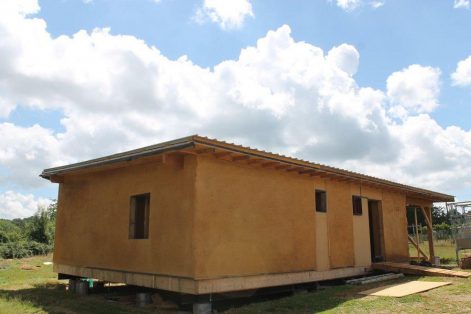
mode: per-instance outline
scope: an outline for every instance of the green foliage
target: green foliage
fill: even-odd
[[[434,226],[435,224],[439,225],[448,224],[450,223],[450,218],[448,214],[446,213],[444,208],[442,207],[432,207],[432,219]]]
[[[11,221],[4,219],[0,219],[0,243],[4,243],[17,241],[20,239],[21,235],[21,229],[15,224]]]
[[[34,216],[22,219],[15,219],[11,221],[3,219],[0,220],[0,258],[21,258],[36,255],[47,254],[53,250],[55,222],[57,207],[57,202],[55,201],[47,207],[40,207]]]
[[[33,218],[26,226],[26,231],[29,239],[36,242],[48,244],[52,244],[54,240],[54,232],[55,220],[53,220],[51,214],[47,208],[39,208],[37,213],[33,217]]]
[[[48,244],[35,242],[36,241],[26,241],[22,240],[22,241],[11,242],[4,244],[0,245],[0,256],[3,258],[21,258],[28,257],[36,255],[45,255],[52,251],[53,246]]]
[[[433,225],[434,229],[434,230],[442,232],[447,232],[451,234],[451,228],[450,224],[448,224],[444,222],[441,222],[443,223]]]
[[[437,224],[450,224],[450,213],[447,213],[443,207],[432,207],[432,221],[434,225]],[[416,224],[415,223],[415,218],[414,207],[408,207],[407,210],[407,217],[408,225]],[[426,225],[426,221],[421,209],[417,209],[417,220],[419,225]]]

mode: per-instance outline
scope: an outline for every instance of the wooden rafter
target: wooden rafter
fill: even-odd
[[[297,167],[293,167],[286,170],[287,172],[298,171],[298,170],[305,169],[304,167],[299,167],[299,166]]]
[[[51,182],[56,183],[63,183],[64,181],[64,177],[60,175],[52,175],[50,178]]]
[[[253,159],[249,159],[247,162],[247,164],[251,165],[252,164],[256,164],[262,161],[263,160],[259,159],[251,158]]]
[[[196,152],[198,154],[205,154],[214,153],[216,152],[215,148],[204,148],[200,149],[197,149]]]
[[[271,162],[266,162],[261,164],[261,166],[265,168],[265,167],[269,167],[274,165],[278,163],[276,162],[269,161]]]
[[[222,158],[228,156],[232,154],[232,152],[224,151],[220,152],[217,152],[212,155],[217,158]]]
[[[284,164],[280,165],[275,167],[276,170],[284,170],[289,168],[293,166],[285,164]]]
[[[302,174],[312,174],[316,172],[316,170],[311,169],[308,169],[300,171],[297,173]]]
[[[180,150],[180,152],[186,154],[197,155],[197,152],[195,150],[185,149],[184,150]]]
[[[241,161],[250,159],[250,156],[248,155],[241,155],[243,156],[238,156],[232,157],[232,161]]]
[[[322,178],[332,178],[335,177],[331,174],[325,172],[321,172],[319,176]]]

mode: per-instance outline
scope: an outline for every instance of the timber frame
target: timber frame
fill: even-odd
[[[434,253],[433,233],[433,229],[431,208],[418,205],[409,205],[405,208],[412,208],[414,211],[415,238],[414,240],[409,234],[408,238],[409,242],[416,248],[417,252],[417,260],[425,259],[432,263],[434,262],[435,252]],[[425,220],[427,227],[427,236],[429,251],[428,255],[420,248],[419,243],[418,221],[417,216],[418,218],[418,211],[420,210]]]
[[[287,273],[264,274],[258,275],[226,277],[206,279],[196,279],[156,274],[130,272],[89,267],[80,267],[54,263],[53,268],[54,272],[67,274],[80,277],[95,278],[109,282],[123,283],[156,289],[160,289],[175,292],[196,295],[241,291],[273,286],[291,285],[328,280],[339,278],[353,277],[367,274],[372,269],[363,267],[352,267],[333,269],[325,271],[307,271]]]

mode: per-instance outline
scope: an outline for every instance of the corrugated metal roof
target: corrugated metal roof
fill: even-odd
[[[325,173],[349,178],[367,183],[368,182],[417,194],[430,200],[443,202],[450,201],[454,201],[454,197],[449,195],[415,187],[387,180],[350,171],[325,165],[287,156],[273,153],[249,147],[196,135],[190,136],[133,150],[107,156],[82,162],[54,168],[45,169],[40,176],[44,178],[49,179],[53,176],[87,168],[99,167],[105,165],[125,161],[129,161],[147,156],[156,155],[170,152],[174,152],[199,146],[206,146],[212,148],[264,159],[315,170]]]

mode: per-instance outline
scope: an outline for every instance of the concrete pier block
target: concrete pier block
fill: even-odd
[[[211,314],[212,310],[212,307],[210,302],[206,302],[208,303],[197,303],[193,304],[193,314]]]

